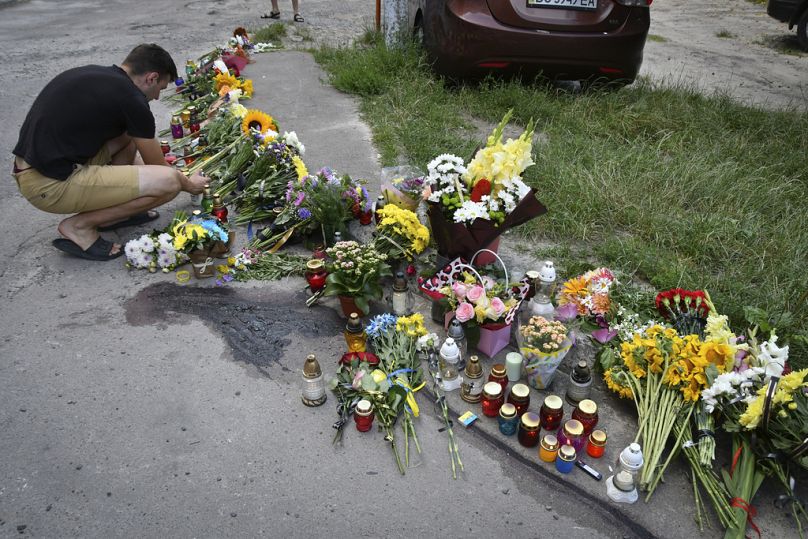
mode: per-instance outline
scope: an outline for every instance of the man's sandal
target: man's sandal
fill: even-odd
[[[276,12],[272,11],[268,14],[262,14],[261,17],[263,19],[279,19],[280,17],[280,11]]]
[[[293,18],[294,21],[297,22],[304,22],[304,18],[299,14],[295,14]]]

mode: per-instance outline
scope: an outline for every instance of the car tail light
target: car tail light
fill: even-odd
[[[620,68],[603,67],[599,67],[598,69],[601,73],[609,75],[620,75],[624,74],[623,70],[619,69]]]
[[[492,61],[490,62],[482,62],[478,63],[478,67],[483,68],[489,68],[502,69],[507,67],[511,64],[509,62],[499,61]]]
[[[619,4],[624,6],[635,7],[647,7],[651,5],[653,0],[615,0],[615,2]]]

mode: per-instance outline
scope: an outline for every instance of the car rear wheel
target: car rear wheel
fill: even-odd
[[[798,24],[797,29],[797,36],[798,42],[803,51],[808,51],[808,9],[806,9],[801,18]]]

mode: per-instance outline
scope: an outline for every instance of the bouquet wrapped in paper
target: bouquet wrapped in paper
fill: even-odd
[[[534,163],[531,156],[534,127],[532,119],[520,137],[502,142],[503,130],[512,115],[510,110],[488,139],[486,146],[479,150],[466,166],[460,157],[448,154],[439,155],[428,164],[425,194],[428,204],[428,215],[439,254],[447,258],[463,257],[469,260],[475,252],[487,247],[505,231],[528,221],[546,212],[546,208],[537,200],[535,191],[524,183],[521,176],[525,169]]]

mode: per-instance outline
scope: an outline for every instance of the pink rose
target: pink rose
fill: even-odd
[[[497,318],[498,317],[502,316],[506,309],[504,302],[498,297],[495,297],[491,300],[490,305],[496,314]]]
[[[473,318],[475,314],[473,306],[467,302],[460,302],[455,311],[455,316],[461,323],[465,323]]]
[[[466,298],[470,301],[475,303],[479,301],[481,297],[485,297],[485,291],[483,287],[479,285],[475,285],[469,289],[466,294]]]
[[[465,284],[458,282],[454,282],[452,285],[452,290],[455,296],[460,300],[465,299],[468,289],[468,288]]]

